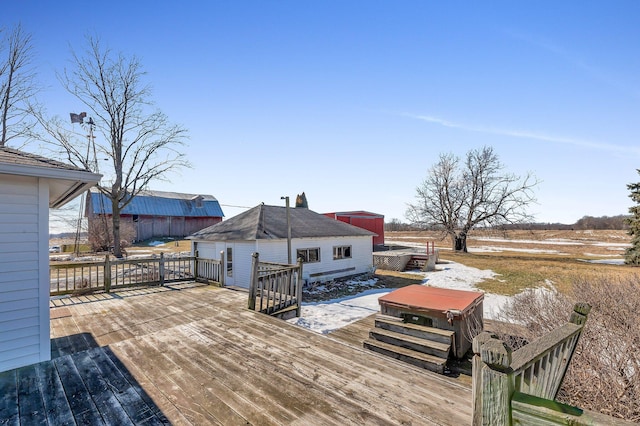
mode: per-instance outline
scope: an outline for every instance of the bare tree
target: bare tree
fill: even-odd
[[[33,52],[31,35],[25,33],[19,23],[9,33],[6,37],[0,38],[0,146],[4,146],[11,140],[15,138],[23,138],[24,143],[28,140],[35,123],[29,116],[29,103],[33,97],[39,90],[35,80],[35,73],[31,67],[31,61],[33,57]],[[3,31],[0,27],[0,36]]]
[[[103,49],[97,39],[89,37],[87,49],[81,56],[72,51],[73,67],[65,70],[59,78],[65,89],[79,100],[90,112],[73,116],[72,121],[83,122],[91,136],[81,139],[57,118],[46,120],[39,113],[39,121],[47,133],[56,140],[71,164],[102,174],[106,177],[97,185],[100,192],[110,200],[112,216],[111,225],[115,257],[122,257],[120,216],[122,211],[150,182],[163,179],[168,173],[190,165],[181,150],[187,136],[184,127],[170,123],[166,115],[155,108],[151,100],[151,89],[142,81],[145,74],[136,56],[128,58],[121,54],[115,54],[109,49]],[[94,128],[97,134],[93,137]]]
[[[416,204],[409,204],[406,216],[413,223],[420,226],[438,228],[451,238],[453,251],[467,252],[467,236],[472,229],[479,226],[495,226],[507,223],[519,223],[531,220],[525,208],[534,201],[533,189],[538,183],[537,179],[530,173],[523,178],[503,171],[504,167],[491,147],[485,147],[481,149],[468,151],[464,164],[454,154],[442,154],[439,160],[428,172],[427,177],[416,190]]]

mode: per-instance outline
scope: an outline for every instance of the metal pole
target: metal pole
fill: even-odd
[[[289,196],[284,196],[280,198],[285,200],[287,228],[287,256],[288,254],[287,261],[290,266],[292,264],[291,251],[291,235],[290,212],[290,205]]]

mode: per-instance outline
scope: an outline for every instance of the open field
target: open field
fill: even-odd
[[[623,230],[592,230],[582,231],[560,230],[516,231],[473,231],[468,240],[469,254],[452,253],[448,239],[443,239],[439,233],[427,231],[401,232],[386,232],[386,243],[390,245],[403,245],[423,249],[427,243],[433,242],[440,251],[440,259],[453,261],[475,268],[493,271],[499,275],[476,286],[490,293],[514,295],[526,288],[544,286],[551,283],[561,291],[566,291],[577,276],[592,277],[602,275],[632,275],[640,273],[640,269],[622,264],[624,249],[630,245],[630,236]],[[190,240],[145,243],[126,248],[128,255],[148,255],[190,251]],[[388,287],[398,287],[416,282],[415,276],[379,271],[377,277],[388,282]],[[50,244],[62,242],[53,240]]]
[[[406,232],[386,232],[386,243],[424,248],[427,242],[434,242],[436,247],[440,249],[440,258],[457,262],[474,268],[489,269],[498,274],[494,279],[486,280],[476,287],[492,293],[508,295],[516,294],[526,288],[546,286],[549,282],[561,291],[567,291],[575,279],[580,276],[585,277],[621,275],[634,275],[640,272],[638,268],[621,264],[625,248],[629,246],[630,238],[626,231],[616,230],[598,231],[483,231],[473,232],[468,240],[469,253],[465,254],[452,253],[448,239],[443,240],[440,234],[426,231]]]

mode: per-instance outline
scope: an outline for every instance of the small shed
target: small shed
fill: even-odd
[[[324,215],[333,219],[368,230],[374,233],[373,240],[373,245],[384,245],[384,215],[369,212],[360,210],[360,211],[335,212],[331,213],[324,213]]]
[[[126,227],[129,223],[135,231],[135,241],[141,241],[157,237],[166,237],[181,238],[222,221],[224,216],[222,209],[217,199],[211,195],[193,194],[159,191],[146,190],[137,195],[121,212],[121,225]],[[101,223],[106,216],[108,224],[112,215],[112,209],[111,200],[100,192],[97,188],[93,188],[87,198],[86,214],[89,221],[89,229],[92,229],[92,223]]]
[[[66,204],[98,182],[101,176],[57,161],[6,147],[0,147],[0,372],[50,359],[49,272],[49,208],[57,208]]]
[[[234,217],[195,233],[187,238],[192,240],[192,251],[201,257],[220,260],[220,251],[225,252],[226,272],[225,284],[235,286],[248,288],[250,279],[252,253],[258,252],[262,261],[284,263],[288,262],[288,241],[287,208],[280,206],[270,206],[261,204]],[[299,258],[303,259],[303,278],[309,281],[324,281],[372,271],[372,242],[373,232],[335,220],[305,208],[289,208],[292,262]]]

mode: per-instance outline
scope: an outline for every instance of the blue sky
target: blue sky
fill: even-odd
[[[581,217],[626,214],[631,204],[626,185],[639,180],[640,156],[640,1],[512,2],[336,1],[89,2],[79,3],[22,0],[3,5],[0,26],[7,28],[19,22],[33,35],[39,77],[48,90],[40,96],[50,113],[66,117],[69,112],[80,112],[79,102],[62,90],[54,74],[70,64],[70,46],[82,51],[86,35],[96,35],[111,49],[140,57],[158,107],[173,121],[189,129],[187,155],[194,167],[153,185],[151,189],[215,195],[228,217],[259,203],[281,205],[280,196],[306,192],[310,208],[318,212],[367,210],[403,220],[407,203],[413,202],[416,189],[440,153],[451,152],[462,157],[469,150],[490,144],[510,172],[522,175],[531,170],[541,181],[531,211],[538,221],[572,223]]]

